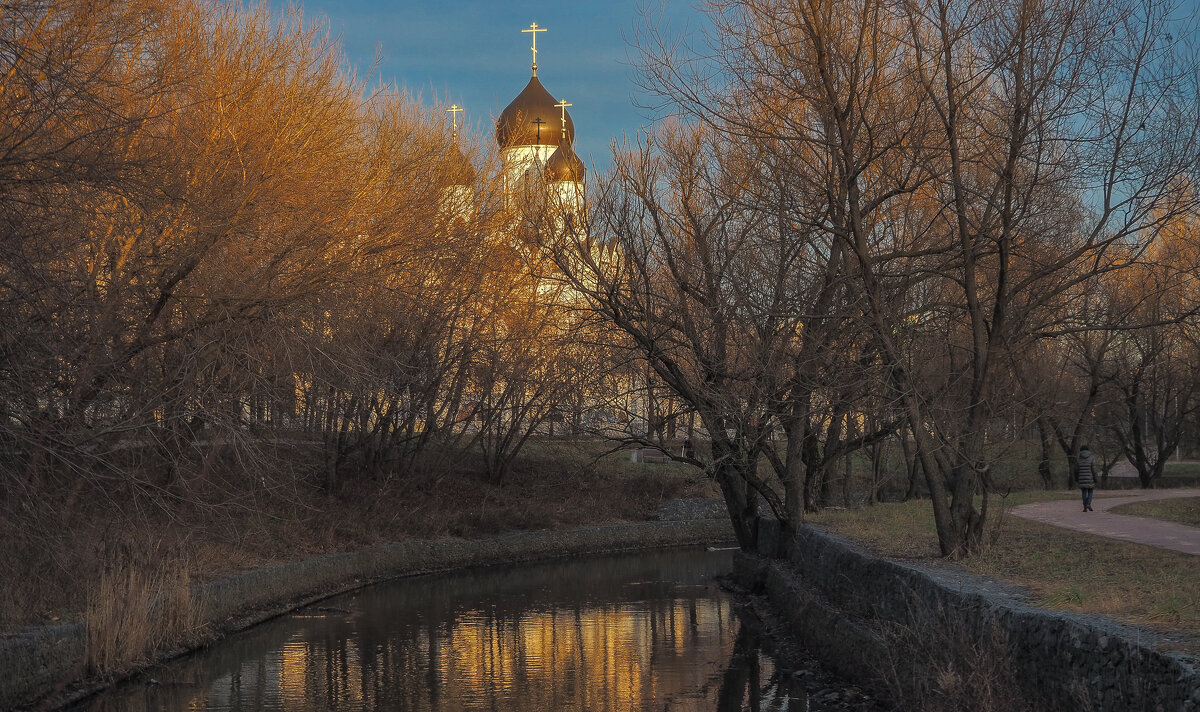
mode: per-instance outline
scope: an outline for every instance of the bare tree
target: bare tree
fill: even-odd
[[[668,103],[719,131],[749,138],[815,188],[798,192],[813,227],[829,232],[851,260],[861,312],[893,393],[911,424],[931,497],[942,551],[946,556],[961,556],[977,546],[988,514],[990,423],[1015,405],[995,389],[1008,379],[1008,355],[1033,340],[1072,330],[1061,307],[1065,295],[1094,276],[1122,266],[1104,257],[1116,245],[1146,246],[1171,217],[1189,209],[1193,196],[1178,189],[1178,177],[1195,170],[1197,133],[1194,58],[1177,51],[1169,39],[1170,8],[1151,3],[1117,5],[1078,1],[963,3],[925,1],[793,4],[768,0],[711,3],[717,29],[708,56],[683,55],[653,32],[641,38],[647,81]]]
[[[43,577],[93,564],[79,548],[44,544],[121,515],[130,525],[199,508],[239,508],[261,496],[303,505],[316,484],[335,487],[343,478],[391,475],[424,447],[463,437],[461,405],[478,339],[491,318],[485,278],[499,267],[481,236],[495,234],[500,202],[492,184],[469,174],[439,116],[395,91],[368,92],[322,28],[302,22],[300,14],[198,1],[97,2],[16,1],[0,9],[0,68],[5,77],[0,105],[0,365],[0,533]],[[444,195],[473,184],[474,197],[448,212]],[[489,159],[467,146],[479,164]]]
[[[664,437],[676,419],[694,413],[711,442],[712,460],[703,463],[721,486],[742,547],[755,548],[760,501],[789,531],[803,520],[806,479],[879,433],[839,439],[849,397],[854,395],[846,369],[860,377],[873,361],[869,340],[855,344],[849,321],[824,312],[824,328],[812,314],[812,302],[841,290],[837,267],[829,267],[829,242],[815,239],[816,233],[790,219],[787,187],[757,146],[701,125],[668,122],[638,145],[617,154],[615,170],[594,193],[587,229],[574,233],[553,222],[541,226],[538,239],[573,292],[584,297],[580,307],[625,336],[611,343],[629,353],[628,363],[645,367],[627,370],[624,389],[645,397],[645,430],[625,433],[631,439],[666,448]],[[823,448],[821,434],[838,441]],[[777,436],[788,441],[783,453],[778,450]]]
[[[1144,259],[1105,279],[1111,301],[1120,306],[1123,319],[1108,330],[1114,340],[1101,366],[1111,375],[1106,385],[1108,404],[1100,411],[1101,421],[1119,445],[1121,453],[1136,470],[1142,487],[1151,487],[1162,476],[1168,458],[1177,451],[1187,423],[1200,408],[1200,349],[1195,330],[1197,296],[1194,279],[1197,262],[1197,219],[1193,213],[1173,221]]]

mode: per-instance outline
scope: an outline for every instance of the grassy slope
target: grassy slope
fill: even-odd
[[[0,548],[13,555],[0,558],[0,628],[80,618],[86,601],[98,592],[95,583],[110,571],[139,571],[151,578],[177,578],[180,569],[193,581],[202,581],[271,562],[361,548],[406,538],[481,537],[512,531],[549,530],[612,522],[648,520],[664,501],[681,497],[720,497],[718,488],[693,467],[679,464],[634,464],[625,452],[593,460],[604,448],[595,442],[580,445],[558,442],[532,444],[502,486],[477,475],[475,463],[459,461],[455,472],[445,468],[384,478],[349,480],[335,496],[303,482],[253,489],[229,496],[232,486],[194,492],[194,502],[161,506],[153,502],[126,500],[120,495],[89,493],[67,526],[49,502],[45,513],[19,520],[0,517]]]
[[[1200,497],[1141,502],[1114,507],[1111,512],[1119,514],[1148,517],[1176,522],[1200,528]]]
[[[678,464],[632,464],[624,452],[593,460],[606,447],[599,443],[532,442],[503,486],[481,479],[473,462],[456,462],[457,472],[443,468],[386,478],[353,480],[333,497],[303,482],[253,489],[230,499],[228,493],[246,486],[239,481],[210,495],[196,491],[195,503],[162,510],[143,501],[124,505],[121,493],[85,496],[93,505],[79,510],[67,525],[49,503],[46,514],[21,521],[0,519],[0,545],[11,555],[0,560],[0,627],[78,617],[92,586],[110,567],[184,569],[191,580],[203,580],[264,563],[363,547],[403,538],[476,537],[517,530],[554,529],[609,522],[646,520],[666,500],[681,497],[721,497],[716,485],[693,468]],[[1198,562],[1180,554],[1162,554],[1139,546],[1099,540],[994,514],[991,521],[1000,523],[998,539],[988,552],[964,563],[970,568],[1022,583],[1048,605],[1107,613],[1128,620],[1199,632],[1195,581],[1200,580]],[[824,512],[813,519],[888,554],[937,560],[937,546],[927,501]],[[1019,490],[1039,486],[1031,448],[1006,451],[1006,464],[995,473],[1003,486]],[[1073,492],[1016,491],[1003,501],[1006,505],[1077,495]],[[862,501],[865,462],[857,464],[853,500]],[[834,487],[835,501],[841,501],[841,487]]]
[[[1097,537],[1024,520],[1002,513],[994,518],[986,550],[961,562],[969,570],[1015,583],[1031,592],[1034,603],[1051,608],[1107,615],[1125,622],[1183,634],[1194,639],[1186,648],[1196,649],[1200,639],[1200,557]],[[886,555],[908,559],[937,560],[938,554],[931,509],[927,501],[912,501],[857,509],[825,512],[814,516],[812,520]],[[1007,506],[1033,501],[1075,497],[1071,492],[1026,492],[1013,494],[1003,503]]]

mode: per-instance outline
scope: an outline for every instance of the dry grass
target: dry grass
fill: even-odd
[[[198,633],[201,617],[193,605],[190,594],[190,581],[186,560],[177,553],[157,545],[140,551],[123,546],[109,556],[100,575],[87,592],[83,618],[87,635],[86,664],[90,672],[103,675],[115,674],[138,667],[153,659],[156,652],[175,647]]]
[[[190,502],[158,501],[125,492],[84,493],[84,506],[67,521],[50,501],[37,511],[0,512],[0,544],[9,555],[0,558],[0,628],[88,617],[131,650],[158,643],[140,640],[133,621],[170,599],[169,591],[186,591],[188,583],[208,580],[266,563],[354,549],[407,538],[478,537],[519,530],[553,530],[600,523],[647,520],[664,501],[678,497],[720,496],[716,486],[693,468],[677,464],[633,464],[620,452],[594,463],[592,453],[567,443],[535,443],[516,465],[503,487],[488,482],[471,462],[457,462],[454,470],[429,468],[387,478],[352,480],[334,496],[304,482],[267,482],[268,487],[249,487],[231,497],[229,485],[192,489]],[[108,656],[109,643],[96,639],[97,666],[108,670],[127,655]],[[150,554],[142,542],[157,542],[158,554]]]
[[[873,506],[848,509],[827,509],[810,516],[809,520],[862,543],[870,548],[893,558],[926,560],[940,558],[931,508],[928,500],[911,500],[907,502],[878,504]],[[989,545],[1001,533],[1012,518],[1007,515],[1006,509],[1021,504],[1074,497],[1072,493],[1053,491],[1023,491],[1013,493],[1003,498],[992,498],[989,504],[990,512]]]
[[[1012,517],[996,517],[985,551],[960,562],[969,570],[1014,583],[1030,591],[1036,604],[1050,608],[1106,615],[1125,622],[1185,635],[1200,642],[1200,557],[1098,537]],[[882,554],[898,558],[939,560],[931,509],[925,500],[819,514],[813,520]],[[1007,504],[1074,496],[1053,492],[1014,495]],[[1184,643],[1181,647],[1192,648],[1195,643]]]
[[[1115,507],[1108,511],[1113,513],[1148,517],[1200,527],[1200,497],[1173,499],[1139,502]]]
[[[1166,463],[1164,477],[1200,477],[1200,462],[1191,461],[1181,462],[1173,462]]]
[[[898,709],[932,712],[1032,712],[1045,708],[1027,699],[1022,691],[1005,630],[994,622],[981,628],[966,624],[962,618],[913,594],[908,607],[908,619],[902,622],[881,624],[879,631],[888,642],[888,654],[879,673]]]
[[[1200,579],[1200,559],[1185,554],[1098,537],[1022,520],[1015,520],[992,555],[975,557],[965,562],[971,570],[1015,582],[1032,591],[1041,606],[1107,615],[1126,622],[1185,634],[1200,640],[1200,594],[1195,585]]]

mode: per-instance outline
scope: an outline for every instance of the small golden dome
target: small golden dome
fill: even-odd
[[[562,143],[548,159],[544,171],[544,177],[547,182],[557,182],[568,181],[580,183],[584,181],[586,170],[584,163],[574,152],[569,139]]]
[[[476,176],[475,168],[462,152],[455,141],[451,146],[444,164],[444,170],[450,186],[469,186],[474,183]]]
[[[521,92],[502,112],[497,122],[496,135],[500,148],[504,149],[521,146],[544,145],[554,146],[562,142],[562,120],[554,98],[543,86],[535,74]],[[574,128],[569,112],[566,116],[567,135],[573,134]]]

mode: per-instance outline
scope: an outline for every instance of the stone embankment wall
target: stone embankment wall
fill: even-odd
[[[692,521],[665,521],[589,527],[563,531],[518,533],[482,540],[423,540],[392,543],[361,551],[336,554],[255,569],[196,587],[191,594],[214,638],[236,631],[316,600],[380,580],[478,566],[491,566],[574,556],[732,541],[732,530],[727,519]],[[84,674],[85,630],[79,623],[32,628],[0,636],[0,709],[9,709],[38,700],[51,706],[66,703],[102,686],[100,681],[79,681]]]
[[[1200,712],[1200,673],[1184,656],[1156,651],[1157,635],[1091,617],[1036,608],[1024,604],[1022,594],[1009,586],[946,567],[924,567],[875,557],[853,543],[809,526],[800,533],[788,561],[739,554],[736,560],[739,575],[763,588],[773,608],[783,616],[792,633],[840,673],[868,684],[884,673],[913,680],[934,674],[929,659],[902,648],[897,630],[912,634],[929,644],[994,640],[1006,647],[1013,677],[1037,705],[1058,710]],[[760,537],[768,546],[772,537]]]

